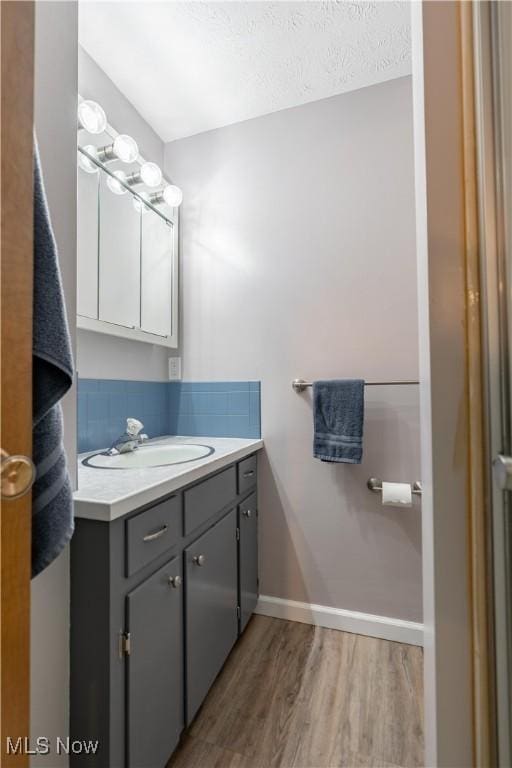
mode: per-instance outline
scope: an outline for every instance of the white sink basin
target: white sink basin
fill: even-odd
[[[123,453],[111,456],[103,453],[98,453],[90,456],[83,460],[83,464],[90,467],[104,469],[137,469],[147,467],[154,467],[178,464],[194,461],[210,455],[214,452],[214,448],[205,445],[195,444],[157,444],[153,445],[144,445],[131,452]]]

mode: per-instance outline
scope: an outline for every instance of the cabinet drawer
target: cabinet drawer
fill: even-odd
[[[187,535],[233,501],[236,496],[236,471],[234,465],[216,475],[202,482],[185,492],[184,496],[185,510],[185,535]]]
[[[155,506],[142,512],[126,521],[126,575],[129,576],[136,572],[174,545],[181,537],[182,522],[181,517],[181,496],[174,496]]]
[[[237,470],[238,468],[238,493],[241,494],[256,485],[257,477],[257,455],[255,454],[238,463]]]

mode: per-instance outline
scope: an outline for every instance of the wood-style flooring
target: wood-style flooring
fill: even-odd
[[[423,765],[423,661],[422,648],[255,615],[231,655],[167,768],[396,768],[416,768]]]

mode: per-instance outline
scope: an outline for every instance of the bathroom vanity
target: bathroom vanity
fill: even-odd
[[[194,438],[216,449],[204,459],[179,465],[128,470],[98,469],[79,465],[80,490],[76,495],[76,530],[71,547],[71,739],[99,739],[97,754],[73,756],[76,764],[110,768],[164,768],[185,727],[191,723],[212,684],[255,608],[258,594],[257,539],[257,452],[262,446],[262,440]]]

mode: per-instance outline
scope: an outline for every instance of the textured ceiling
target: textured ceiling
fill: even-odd
[[[169,2],[134,1],[98,2],[87,0],[80,3],[80,43],[161,137],[168,141],[408,74],[411,68],[409,3],[405,2],[350,2],[346,0],[287,2]]]

